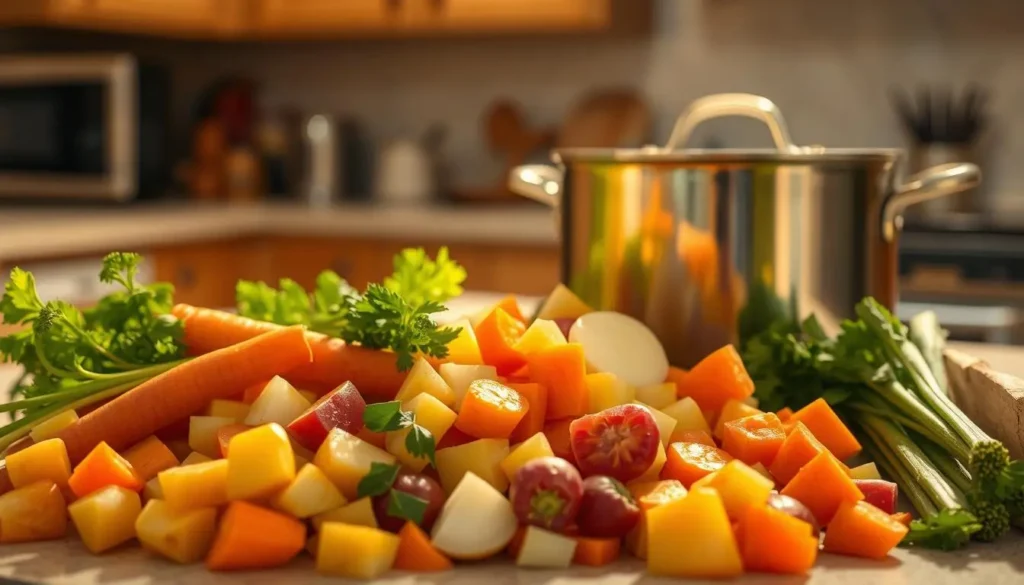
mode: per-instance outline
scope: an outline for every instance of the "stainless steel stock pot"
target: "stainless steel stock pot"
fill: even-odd
[[[667,145],[630,149],[556,149],[551,156],[558,166],[530,165],[515,168],[510,179],[513,191],[555,207],[562,238],[562,281],[594,308],[621,311],[643,320],[660,337],[672,363],[687,368],[721,345],[740,342],[781,316],[800,317],[814,311],[828,328],[851,314],[856,301],[869,294],[891,308],[897,301],[897,240],[906,206],[969,189],[980,181],[979,168],[966,162],[935,166],[906,179],[900,179],[905,156],[900,149],[848,149],[794,146],[780,111],[768,98],[747,94],[719,94],[698,99],[678,118]],[[764,122],[773,138],[775,149],[683,149],[693,129],[704,121],[721,116],[747,116]]]

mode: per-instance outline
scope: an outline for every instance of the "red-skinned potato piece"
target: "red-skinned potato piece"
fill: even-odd
[[[898,484],[884,480],[871,479],[869,480],[854,480],[854,483],[857,487],[863,493],[865,501],[888,514],[894,514],[896,511],[896,506],[898,498]]]
[[[287,426],[288,433],[303,447],[315,452],[326,439],[329,432],[335,428],[340,428],[353,435],[358,434],[363,427],[363,416],[366,404],[361,394],[351,382],[347,382],[322,397]]]

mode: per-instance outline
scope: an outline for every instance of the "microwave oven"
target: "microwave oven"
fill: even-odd
[[[169,80],[166,70],[156,66],[140,64],[131,54],[112,54],[24,55],[13,54],[0,57],[0,197],[23,200],[64,199],[122,201],[160,196],[167,187],[170,175],[168,140],[169,106]]]

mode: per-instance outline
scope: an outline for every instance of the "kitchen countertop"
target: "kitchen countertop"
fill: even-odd
[[[154,557],[134,546],[124,547],[98,557],[88,553],[76,538],[51,542],[0,546],[0,578],[57,585],[179,585],[224,585],[242,583],[249,585],[288,583],[341,583],[339,579],[320,577],[315,572],[312,560],[303,556],[282,569],[234,574],[212,574],[199,565],[179,566]],[[885,561],[869,561],[821,553],[817,564],[806,579],[750,574],[733,582],[749,585],[861,585],[867,581],[877,585],[913,585],[919,583],[934,585],[1007,585],[1021,583],[1024,573],[1024,537],[1015,532],[996,543],[988,545],[973,545],[966,551],[947,553],[923,550],[896,549]],[[373,582],[382,585],[474,585],[485,582],[497,585],[652,585],[694,582],[652,577],[646,574],[642,561],[625,558],[606,569],[575,567],[566,571],[519,570],[508,560],[461,565],[453,571],[435,574],[414,574],[394,572]],[[1024,377],[1024,348],[968,343],[950,343],[950,347],[964,351],[987,361],[998,370]],[[469,292],[448,304],[450,311],[440,319],[446,321],[463,314],[471,314],[504,295]],[[0,387],[7,387],[17,374],[17,368],[0,365]],[[519,302],[528,313],[539,299],[524,296]]]
[[[558,241],[554,219],[549,210],[531,205],[521,206],[464,208],[449,206],[399,207],[360,205],[343,205],[322,209],[288,203],[266,203],[242,205],[205,205],[178,203],[95,209],[42,208],[38,209],[0,208],[0,260],[26,260],[108,251],[112,249],[142,249],[148,246],[221,239],[251,235],[374,237],[413,240],[556,246]]]

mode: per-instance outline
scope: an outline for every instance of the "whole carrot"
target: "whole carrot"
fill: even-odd
[[[131,446],[169,424],[199,412],[215,398],[228,398],[238,394],[247,386],[290,370],[311,360],[311,353],[302,327],[295,326],[276,330],[198,357],[146,381],[85,416],[59,434],[65,443],[72,464],[76,463],[103,440],[119,451]]]
[[[371,400],[392,400],[406,378],[406,373],[398,370],[394,352],[368,349],[347,344],[342,340],[307,331],[305,335],[313,355],[313,362],[299,366],[284,376],[298,387],[323,394],[350,380],[364,396]],[[198,355],[242,342],[262,333],[282,329],[280,325],[256,320],[217,310],[178,304],[172,310],[173,315],[184,322],[184,341],[191,354]]]

